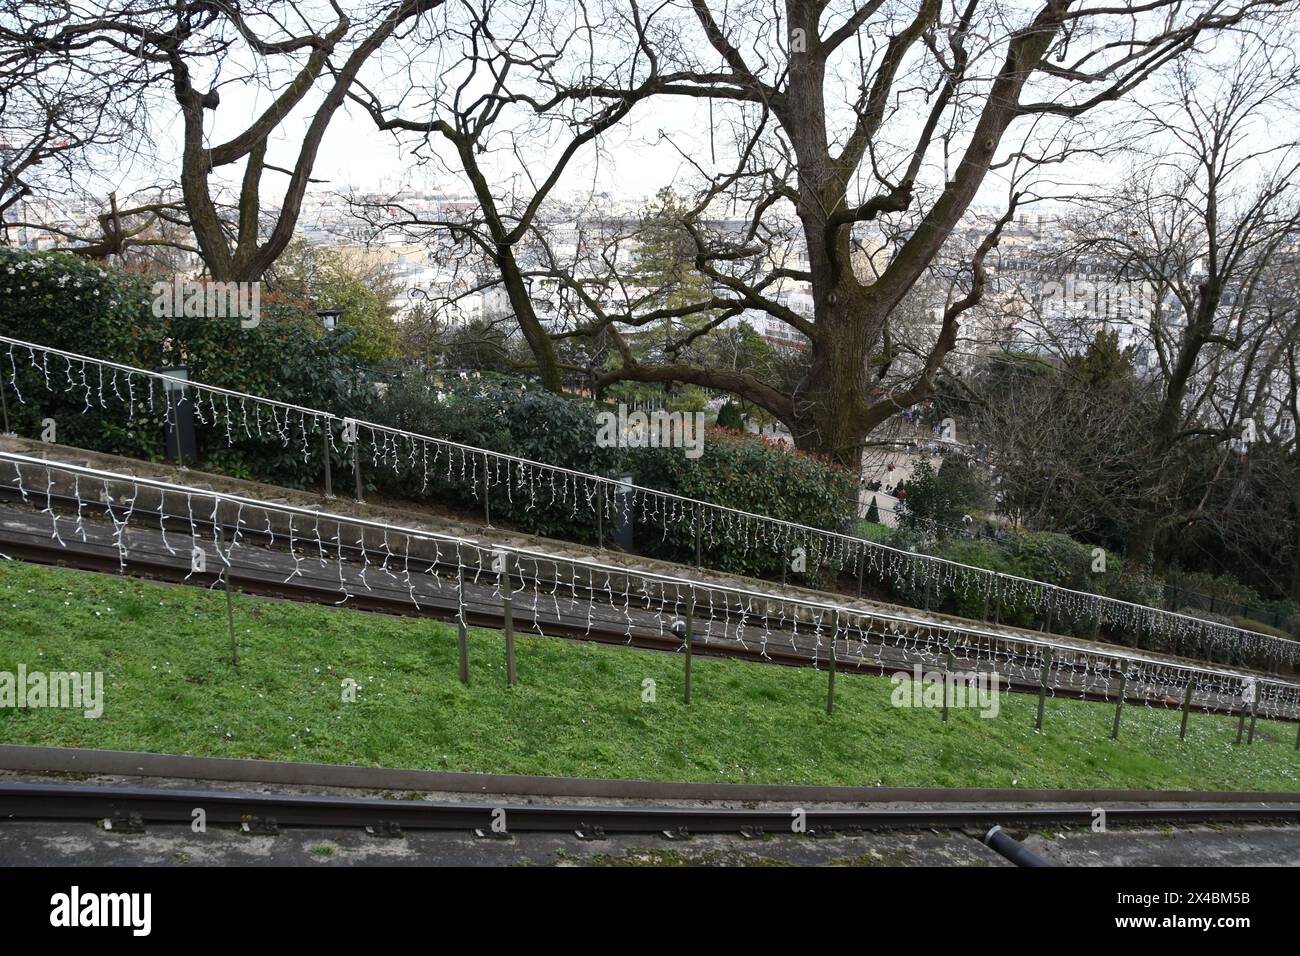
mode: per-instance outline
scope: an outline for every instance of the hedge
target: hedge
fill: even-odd
[[[854,483],[849,473],[759,437],[708,428],[699,458],[688,458],[680,448],[602,448],[597,444],[599,404],[555,395],[497,377],[442,381],[417,374],[393,383],[373,405],[372,418],[389,425],[608,478],[630,473],[635,484],[817,527],[844,528],[852,522]],[[596,541],[597,529],[592,508],[550,503],[549,496],[535,501],[505,488],[503,471],[491,496],[491,513],[532,533],[587,542]],[[708,566],[740,573],[779,573],[782,554],[745,547],[744,539],[716,528],[704,545]],[[637,551],[653,557],[694,562],[695,538],[688,521],[674,523],[665,534],[660,524],[633,535]],[[393,497],[418,498],[425,479],[423,465],[398,475],[374,471],[373,488]],[[482,508],[481,498],[454,479],[450,484],[434,476],[426,493],[463,507]],[[606,525],[603,537],[610,542],[613,527]]]
[[[820,529],[845,531],[851,527],[856,517],[857,484],[851,473],[783,444],[756,436],[719,429],[708,429],[699,459],[688,459],[678,449],[648,448],[629,450],[628,468],[639,484],[693,498]],[[795,534],[778,550],[753,546],[753,537],[743,531],[730,534],[716,527],[702,545],[708,566],[754,575],[778,574],[795,547],[805,547],[807,570],[802,583],[825,582],[829,569],[817,567],[816,550]],[[652,552],[667,559],[694,562],[694,538],[687,530],[658,543],[648,542]]]
[[[325,409],[347,407],[357,398],[358,380],[354,363],[339,353],[342,337],[325,337],[313,314],[300,303],[262,296],[260,325],[245,330],[236,319],[155,318],[150,287],[155,280],[120,268],[106,268],[65,252],[35,254],[0,246],[0,334],[111,361],[149,369],[186,365],[193,380],[306,406]],[[56,419],[58,442],[141,459],[159,459],[163,449],[163,405],[138,407],[130,422],[121,404],[113,401],[111,375],[103,384],[107,398],[101,403],[99,378],[82,384],[80,365],[52,360],[43,368],[20,348],[11,367],[0,368],[8,393],[13,428],[21,434],[38,435],[43,418]],[[200,463],[214,471],[296,487],[320,480],[320,463],[304,462],[301,448],[274,440],[228,442],[224,428],[216,429],[195,417]],[[16,401],[11,381],[14,376],[25,402]],[[45,388],[47,370],[55,391]],[[8,348],[0,349],[8,366]]]
[[[368,417],[384,424],[530,460],[554,464],[591,474],[614,475],[620,467],[620,450],[597,447],[595,410],[589,404],[490,376],[479,379],[444,381],[414,374],[393,382],[372,404]],[[503,465],[494,477],[490,506],[495,520],[499,518],[532,533],[578,541],[595,541],[597,533],[592,511],[550,501],[549,491],[535,500],[506,488],[507,473]],[[482,460],[472,462],[481,484],[473,489],[460,480],[459,463],[450,481],[445,480],[446,470],[433,474],[426,488],[423,462],[398,473],[383,468],[367,470],[370,486],[385,495],[416,500],[426,497],[469,509],[482,510],[481,487]],[[513,476],[516,489],[520,475],[517,467]]]

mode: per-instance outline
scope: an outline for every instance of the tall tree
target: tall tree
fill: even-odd
[[[988,1],[785,0],[777,5],[745,0],[715,11],[706,0],[682,0],[645,11],[633,0],[584,6],[580,15],[499,0],[473,7],[460,31],[472,59],[471,72],[420,87],[418,108],[397,112],[370,104],[380,126],[399,132],[440,134],[455,148],[450,164],[466,176],[481,207],[476,222],[411,218],[477,243],[498,270],[544,381],[558,387],[561,337],[601,343],[618,357],[613,366],[592,362],[585,370],[598,389],[619,382],[681,382],[726,390],[767,409],[790,427],[798,444],[857,468],[866,435],[896,412],[930,397],[964,315],[984,294],[986,258],[1019,202],[1032,198],[1035,169],[1078,155],[1085,115],[1124,98],[1210,33],[1238,27],[1269,11],[1291,10],[1290,0],[1170,0],[1084,7],[1065,0],[1009,7]],[[698,146],[682,150],[697,186],[678,222],[694,246],[694,267],[708,282],[707,298],[666,306],[629,282],[625,234],[609,238],[584,256],[561,256],[543,210],[567,164],[653,96],[715,103],[726,142],[719,162],[705,161]],[[685,341],[669,342],[662,359],[647,361],[630,348],[625,334],[674,317],[709,315],[704,328],[685,332],[693,340],[749,312],[783,325],[808,348],[804,374],[791,384],[690,360]],[[1010,182],[1006,211],[972,247],[932,339],[918,361],[896,364],[893,321],[916,284],[930,271],[991,172]],[[541,280],[563,289],[571,308],[563,323],[539,318],[529,289]],[[522,163],[494,183],[492,153],[516,155],[530,139],[546,142],[557,161]],[[791,288],[802,283],[811,290],[810,309],[791,304]]]
[[[181,154],[178,181],[186,216],[210,276],[218,280],[258,281],[291,240],[324,135],[365,65],[392,36],[442,4],[443,0],[394,0],[349,13],[340,4],[249,0],[229,4],[198,0],[73,3],[69,0],[20,0],[7,6],[0,23],[0,61],[35,76],[51,58],[78,66],[84,76],[111,82],[134,76],[143,62],[168,84],[168,93],[180,115]],[[258,94],[270,96],[266,104],[224,141],[211,143],[212,130],[224,93],[240,92],[228,114],[245,113]],[[304,127],[290,166],[275,165],[267,158],[273,136],[290,128],[299,116]],[[263,195],[263,177],[270,171],[287,177],[287,184],[272,206]],[[219,174],[228,170],[238,176],[233,208],[225,208]]]
[[[1264,36],[1247,35],[1216,57],[1214,72],[1186,61],[1174,72],[1167,97],[1154,98],[1147,111],[1152,138],[1166,148],[1098,204],[1099,211],[1076,224],[1078,250],[1143,284],[1145,304],[1136,334],[1155,357],[1153,372],[1157,400],[1153,419],[1134,436],[1142,458],[1141,507],[1128,535],[1127,552],[1142,562],[1163,556],[1157,537],[1203,516],[1206,496],[1185,497],[1182,485],[1190,473],[1184,450],[1208,438],[1224,449],[1261,426],[1258,416],[1275,380],[1284,380],[1287,349],[1300,333],[1300,312],[1278,263],[1300,240],[1300,142],[1268,134],[1279,122],[1294,125],[1300,72],[1293,55]]]

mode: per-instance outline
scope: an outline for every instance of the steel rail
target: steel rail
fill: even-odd
[[[922,620],[884,611],[779,594],[765,593],[724,584],[705,583],[659,573],[560,555],[314,509],[244,497],[226,492],[190,487],[163,480],[123,474],[9,452],[0,452],[0,462],[12,465],[21,478],[20,466],[67,473],[103,482],[125,483],[166,493],[226,503],[237,508],[246,508],[315,520],[323,519],[387,534],[396,534],[457,548],[469,548],[481,555],[503,552],[528,561],[580,569],[588,573],[631,577],[688,592],[722,593],[734,597],[738,604],[756,600],[800,608],[810,613],[831,614],[907,628],[928,628],[986,641],[1000,641],[1071,654],[1086,654],[1114,662],[1146,664],[1219,679],[1247,680],[1300,692],[1300,684],[1245,672],[1166,660],[1142,654],[1122,653],[1026,635],[1012,634],[946,621]],[[28,496],[45,497],[42,491],[27,491]]]
[[[354,423],[371,431],[457,449],[463,453],[503,460],[639,493],[673,500],[696,507],[705,507],[746,519],[776,525],[803,535],[816,535],[853,544],[864,556],[870,548],[909,560],[921,560],[955,569],[959,572],[1016,583],[1072,598],[1126,608],[1152,616],[1186,622],[1197,629],[1247,635],[1254,640],[1295,647],[1291,654],[1300,653],[1300,641],[1213,622],[1100,594],[1078,591],[1041,581],[975,567],[946,559],[897,548],[857,536],[818,528],[651,488],[620,480],[409,431],[356,418],[187,380],[184,385],[242,401],[261,402],[339,424]],[[176,380],[164,374],[0,335],[0,343],[97,365],[174,384]]]
[[[140,823],[192,823],[194,810],[203,809],[208,824],[263,824],[274,827],[362,827],[410,830],[478,830],[491,833],[495,824],[504,824],[504,832],[586,832],[592,834],[789,833],[793,819],[801,816],[810,831],[850,831],[893,828],[934,828],[952,830],[995,825],[1090,825],[1094,808],[1061,806],[880,808],[802,807],[745,808],[644,805],[576,805],[529,803],[447,802],[320,795],[15,782],[0,784],[0,820],[130,820]],[[1293,823],[1300,820],[1300,803],[1278,803],[1261,805],[1233,803],[1189,806],[1118,806],[1106,808],[1108,825],[1142,826],[1158,823]]]

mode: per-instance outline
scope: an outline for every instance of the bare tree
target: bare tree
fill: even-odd
[[[24,221],[25,208],[33,204],[45,205],[65,195],[80,193],[97,165],[110,164],[138,149],[146,127],[144,93],[158,76],[146,62],[124,63],[102,74],[90,69],[71,49],[33,49],[50,12],[41,5],[9,2],[0,7],[0,226],[8,238],[15,227],[35,226]]]
[[[388,92],[360,84],[350,97],[368,110],[378,127],[408,142],[421,162],[438,163],[465,178],[477,207],[429,213],[388,198],[358,210],[378,228],[399,229],[432,245],[440,262],[455,264],[467,274],[463,295],[501,284],[546,388],[561,389],[563,360],[532,290],[532,280],[546,274],[555,251],[546,240],[547,206],[576,157],[628,117],[635,105],[680,78],[660,71],[659,48],[672,45],[671,34],[633,3],[626,9],[546,7],[516,0],[484,0],[456,5],[441,35],[410,48],[411,86],[391,103]],[[431,76],[419,68],[430,44],[459,45],[458,59]]]
[[[218,280],[258,280],[291,240],[324,134],[364,66],[396,32],[412,29],[422,16],[441,5],[442,0],[400,0],[374,4],[349,14],[341,5],[254,0],[233,4],[188,0],[159,5],[148,0],[76,3],[71,0],[40,0],[30,3],[14,2],[0,23],[0,48],[13,68],[35,77],[49,58],[80,65],[84,75],[121,79],[135,74],[142,63],[167,81],[170,98],[179,109],[181,146],[179,188],[189,225],[210,274]],[[210,130],[224,91],[234,87],[246,98],[232,110],[246,110],[251,89],[270,94],[269,102],[233,135],[221,143],[210,143]],[[289,166],[274,165],[268,158],[272,135],[286,129],[301,114],[303,130]],[[263,194],[263,177],[268,171],[287,176],[288,183],[271,212]],[[225,206],[218,172],[240,168],[232,209]],[[138,215],[164,213],[159,206],[133,210]]]
[[[1182,481],[1189,476],[1184,447],[1208,440],[1226,448],[1244,436],[1251,441],[1275,380],[1285,381],[1285,358],[1300,329],[1300,315],[1289,292],[1293,283],[1279,284],[1278,261],[1300,240],[1300,143],[1268,133],[1280,115],[1293,123],[1299,70],[1289,54],[1258,37],[1245,37],[1213,74],[1186,63],[1174,73],[1170,97],[1151,105],[1147,113],[1153,136],[1169,146],[1100,204],[1100,213],[1076,224],[1079,252],[1111,262],[1117,274],[1140,281],[1146,291],[1144,315],[1135,332],[1152,353],[1156,403],[1153,420],[1134,436],[1143,457],[1142,506],[1128,535],[1127,553],[1140,560],[1149,560],[1159,535],[1205,517],[1206,494],[1187,497]]]
[[[477,223],[420,221],[476,243],[498,268],[543,378],[553,388],[559,380],[555,335],[602,340],[615,362],[585,369],[598,389],[621,381],[684,382],[730,391],[763,407],[789,425],[798,443],[856,467],[866,435],[895,413],[931,396],[964,314],[983,297],[983,263],[1007,220],[996,219],[965,265],[965,287],[946,307],[923,359],[904,378],[894,371],[893,320],[904,300],[932,266],[990,174],[1025,183],[1032,168],[1076,155],[1082,116],[1125,97],[1204,36],[1289,5],[1281,0],[1155,0],[1149,3],[1077,8],[1067,0],[1019,10],[978,0],[950,5],[934,0],[902,4],[744,1],[717,13],[703,0],[644,9],[611,1],[546,27],[533,6],[499,2],[468,8],[461,34],[470,52],[468,72],[459,82],[424,87],[414,110],[387,110],[372,96],[367,103],[382,128],[446,137],[482,208]],[[629,283],[606,248],[576,262],[559,256],[543,230],[542,208],[568,161],[651,97],[690,97],[716,103],[729,139],[720,168],[687,149],[698,187],[680,224],[694,246],[695,268],[709,280],[706,296],[667,308]],[[805,376],[790,385],[682,359],[686,345],[748,312],[765,314],[808,342]],[[514,173],[510,189],[497,188],[482,157],[490,143],[508,151],[543,129],[556,136],[556,164]],[[705,316],[652,362],[639,357],[624,336],[654,323]],[[530,282],[561,284],[575,304],[573,320],[557,329],[530,308]],[[812,288],[811,310],[792,308],[786,293],[797,282]],[[520,263],[518,251],[530,240],[539,250],[532,263]],[[718,227],[723,208],[732,223]]]

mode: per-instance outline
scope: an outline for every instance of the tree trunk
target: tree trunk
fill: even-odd
[[[861,469],[862,448],[870,430],[863,417],[870,402],[869,363],[874,340],[871,330],[879,326],[863,310],[861,293],[854,282],[852,288],[842,284],[829,293],[817,319],[819,338],[812,346],[812,357],[806,387],[797,393],[794,408],[796,418],[794,436],[797,447],[857,472]]]

